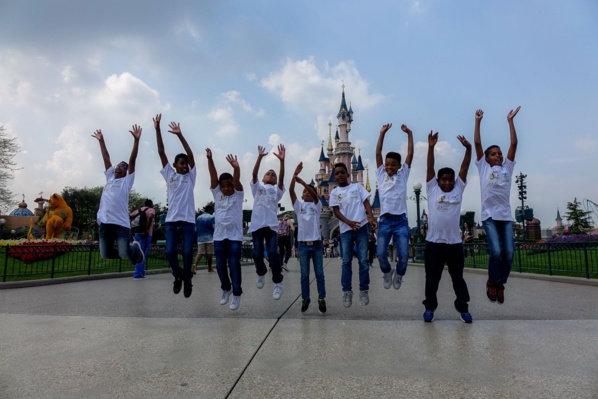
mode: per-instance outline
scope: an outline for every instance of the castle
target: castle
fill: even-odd
[[[365,189],[371,193],[368,168],[364,168],[360,152],[356,157],[355,148],[351,144],[349,137],[353,120],[353,111],[351,105],[347,106],[345,97],[344,84],[342,90],[342,97],[339,111],[337,115],[337,126],[333,148],[332,135],[332,123],[329,122],[329,133],[326,154],[324,152],[324,140],[322,142],[319,160],[320,168],[315,177],[315,182],[312,180],[323,207],[320,219],[320,230],[324,238],[331,238],[339,235],[339,223],[329,206],[330,193],[337,185],[334,179],[333,168],[334,164],[341,162],[347,166],[350,184],[364,184],[364,169],[366,173]],[[375,194],[371,196],[370,201],[375,218],[378,218],[380,211],[380,203],[378,195],[378,191],[376,187]]]

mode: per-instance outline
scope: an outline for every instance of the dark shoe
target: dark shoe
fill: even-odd
[[[497,289],[497,300],[498,304],[503,304],[504,302],[504,294],[505,288],[503,284],[498,284]]]
[[[192,292],[192,288],[193,286],[190,280],[188,281],[184,281],[184,296],[185,298],[189,298],[191,296]]]
[[[423,320],[428,323],[431,323],[434,319],[434,312],[431,310],[425,310],[424,314],[423,315]]]
[[[319,312],[322,314],[326,313],[327,310],[326,303],[325,299],[320,299],[319,298],[318,303]]]
[[[470,313],[468,312],[463,312],[461,313],[460,314],[460,318],[464,323],[471,324],[473,320],[473,319]]]
[[[486,290],[487,296],[490,302],[495,303],[497,300],[497,288],[495,284],[488,281],[487,280]]]
[[[175,278],[175,280],[173,284],[173,290],[174,294],[179,294],[181,290],[183,282],[181,279]]]
[[[303,299],[302,301],[301,312],[303,313],[307,311],[309,307],[310,301],[310,299]]]

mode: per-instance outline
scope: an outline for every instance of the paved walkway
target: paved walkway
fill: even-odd
[[[471,326],[462,323],[452,305],[454,299],[447,271],[441,282],[436,320],[430,324],[422,322],[424,274],[423,267],[410,265],[402,289],[383,290],[380,270],[376,266],[371,272],[370,305],[360,307],[356,293],[353,306],[347,310],[342,306],[339,259],[325,259],[328,296],[328,314],[320,315],[317,310],[315,284],[312,280],[312,307],[301,315],[298,263],[291,259],[281,300],[273,301],[271,280],[262,290],[256,289],[254,267],[243,267],[244,294],[238,312],[219,305],[219,284],[217,274],[200,270],[195,279],[192,298],[172,294],[172,277],[167,274],[152,275],[145,281],[121,278],[25,288],[0,290],[0,398],[394,398],[598,398],[598,286],[537,280],[513,274],[507,287],[505,305],[490,304],[485,297],[485,274],[472,272],[465,275],[471,294],[470,310],[475,320]]]

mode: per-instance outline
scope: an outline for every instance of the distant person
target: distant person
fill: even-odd
[[[174,294],[179,294],[184,284],[184,298],[189,298],[192,293],[192,278],[193,246],[195,238],[195,213],[194,190],[197,172],[195,167],[194,154],[183,135],[179,123],[171,122],[169,132],[178,137],[185,151],[175,156],[174,163],[170,165],[165,152],[160,125],[162,114],[158,114],[153,120],[156,133],[157,147],[162,166],[161,174],[166,182],[167,190],[168,211],[165,220],[165,231],[166,245],[165,254],[174,277],[173,290]],[[182,245],[183,268],[180,267],[177,251],[177,241],[181,237]]]
[[[99,228],[99,243],[100,255],[105,259],[119,259],[128,260],[134,265],[144,262],[144,254],[140,243],[134,240],[131,244],[131,236],[129,214],[129,195],[135,179],[135,165],[138,152],[139,141],[142,130],[140,126],[134,124],[130,132],[133,136],[134,141],[128,164],[123,160],[114,167],[111,163],[110,156],[101,130],[97,130],[91,135],[99,141],[105,171],[106,183],[102,192],[99,209],[97,215],[97,221]]]
[[[514,123],[514,118],[521,108],[520,106],[508,113],[507,117],[510,133],[510,144],[506,159],[503,159],[503,153],[498,145],[492,145],[484,151],[482,147],[480,129],[483,113],[481,109],[476,111],[475,117],[474,142],[476,153],[476,163],[479,173],[482,205],[481,220],[487,236],[489,253],[488,268],[488,280],[486,286],[487,297],[492,302],[504,303],[505,286],[511,270],[514,252],[514,242],[512,216],[510,204],[510,193],[518,141]]]
[[[373,266],[373,262],[377,249],[376,247],[377,239],[375,231],[370,225],[368,228],[368,265],[371,269]]]
[[[146,199],[142,207],[130,213],[130,219],[135,218],[142,211],[146,216],[145,231],[134,233],[134,237],[135,241],[139,242],[144,256],[144,260],[136,265],[133,277],[136,280],[140,280],[147,279],[146,272],[146,260],[148,256],[152,241],[154,218],[155,220],[155,212],[153,202],[151,199]]]
[[[208,272],[214,272],[212,265],[212,260],[214,253],[214,239],[213,237],[215,229],[215,218],[213,215],[214,210],[212,206],[209,204],[204,207],[204,212],[196,218],[196,226],[198,246],[198,252],[192,267],[193,274],[195,274],[197,266],[204,255],[206,257]]]
[[[466,282],[463,277],[464,263],[463,246],[460,235],[459,224],[463,193],[467,183],[467,172],[470,166],[472,150],[471,145],[463,136],[456,136],[465,148],[465,153],[457,179],[453,169],[446,167],[439,169],[435,179],[435,165],[434,149],[438,141],[438,133],[429,133],[428,144],[426,188],[429,211],[429,228],[427,232],[425,246],[425,299],[423,303],[425,307],[423,318],[425,322],[432,322],[434,318],[434,313],[438,305],[437,292],[445,264],[448,268],[456,298],[454,305],[460,316],[461,320],[466,323],[472,323],[473,319],[468,309],[468,303],[470,298]]]
[[[291,256],[295,229],[293,225],[289,221],[291,217],[287,214],[278,222],[277,239],[278,244],[279,254],[282,264],[282,270],[288,271],[287,265],[288,261]]]
[[[474,241],[473,229],[469,224],[468,222],[464,222],[463,227],[463,235],[464,253],[464,257],[468,257],[468,248],[469,246],[469,251],[472,257],[473,257],[474,253],[474,249],[472,245]]]

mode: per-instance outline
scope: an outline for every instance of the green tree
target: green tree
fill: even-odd
[[[196,211],[196,216],[198,216],[206,212],[206,208],[210,206],[213,211],[215,209],[215,205],[214,201],[210,201],[207,203],[201,208]]]
[[[0,126],[0,213],[6,213],[11,207],[14,200],[14,194],[8,187],[8,183],[14,176],[14,171],[18,169],[13,159],[21,147],[17,143],[17,139],[9,137],[6,135],[4,126]]]
[[[586,234],[586,230],[590,228],[590,216],[589,216],[591,212],[583,210],[579,201],[575,198],[573,202],[567,202],[567,208],[568,212],[565,214],[565,218],[572,224],[569,228],[569,234]]]

